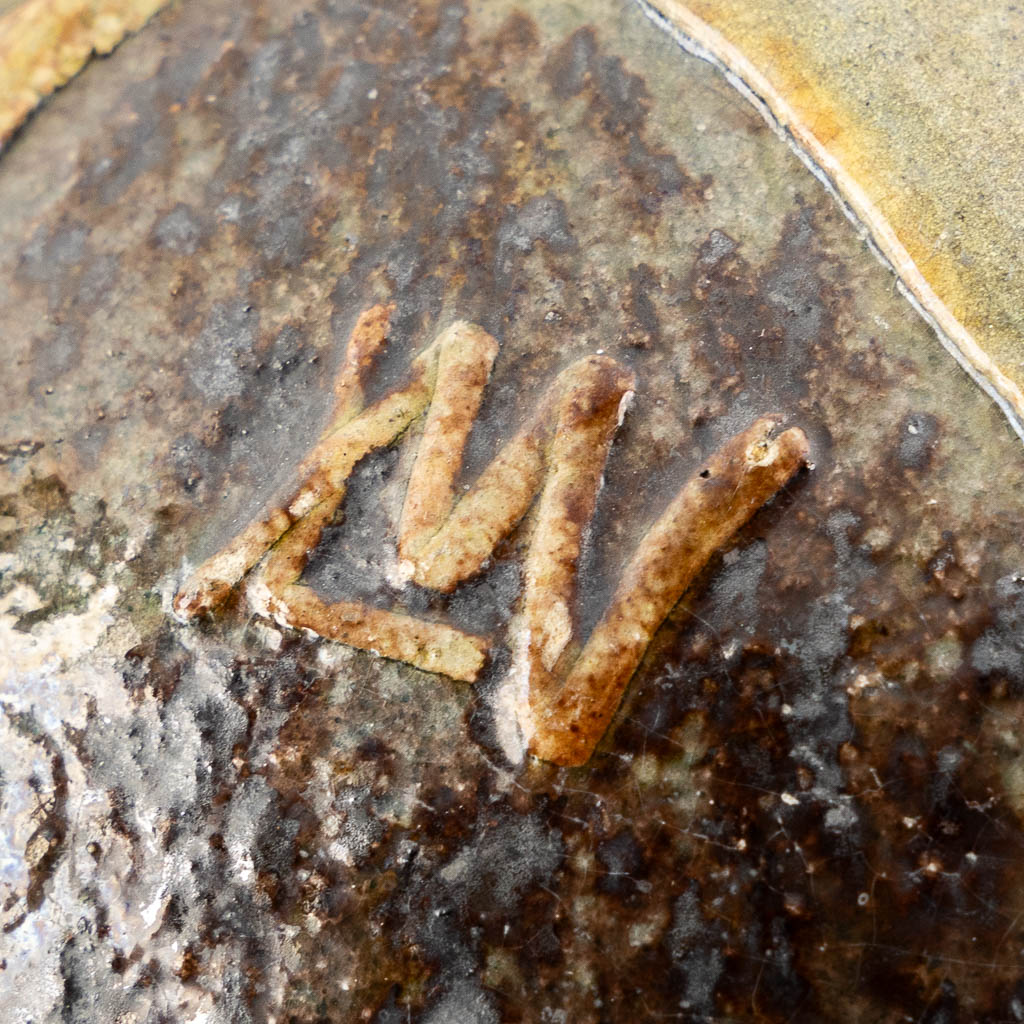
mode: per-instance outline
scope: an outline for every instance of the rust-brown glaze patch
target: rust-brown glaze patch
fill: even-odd
[[[1014,1019],[1020,1000],[1024,674],[1019,494],[1024,493],[1024,460],[998,413],[951,363],[825,194],[708,68],[685,58],[633,8],[619,5],[247,4],[180,4],[50,102],[0,160],[0,301],[9,371],[0,377],[5,447],[31,441],[0,466],[3,619],[20,671],[6,681],[2,725],[33,701],[56,719],[36,718],[63,754],[71,819],[44,870],[3,893],[12,942],[42,928],[55,953],[42,969],[69,1016],[148,1015],[155,992],[181,1017],[215,1008],[240,1019],[498,1021]],[[275,629],[229,601],[221,620],[182,627],[164,614],[186,566],[229,540],[293,474],[334,411],[333,381],[360,310],[393,301],[392,335],[366,399],[388,394],[437,324],[463,317],[481,325],[501,346],[455,490],[489,463],[561,368],[602,351],[645,382],[612,447],[582,562],[577,628],[588,634],[608,604],[629,554],[680,486],[730,437],[773,410],[805,429],[817,468],[796,478],[717,555],[654,639],[607,737],[585,769],[513,768],[503,757],[490,702],[510,656],[499,644],[475,696],[434,676]],[[390,604],[384,547],[396,544],[409,459],[387,450],[355,467],[340,523],[329,527],[306,572],[320,594]],[[445,595],[412,589],[411,609],[481,635],[503,633],[519,594],[523,536],[512,535],[482,574]],[[119,587],[95,652],[37,666],[30,644],[57,643],[107,584]],[[30,760],[44,798],[64,784],[44,748],[10,727],[4,735]],[[85,926],[67,935],[66,907],[79,906]],[[15,997],[49,989],[10,982]]]

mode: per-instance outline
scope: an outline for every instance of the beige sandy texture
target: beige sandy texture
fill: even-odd
[[[93,53],[107,54],[130,32],[138,30],[168,0],[29,0],[16,4],[0,1],[0,147],[4,144],[40,101],[65,83],[83,67]]]
[[[1024,116],[1024,6],[1006,3],[977,3],[972,0],[906,0],[898,5],[875,0],[842,5],[813,0],[651,0],[656,9],[738,75],[829,176],[911,290],[944,332],[1020,418],[1024,412],[1024,278],[1020,266],[1024,221]]]

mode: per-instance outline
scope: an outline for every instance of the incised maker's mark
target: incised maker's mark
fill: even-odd
[[[571,365],[553,382],[534,413],[461,498],[455,496],[462,455],[499,347],[481,327],[455,322],[412,361],[408,383],[366,408],[362,382],[386,340],[391,307],[376,306],[359,317],[335,388],[336,404],[330,425],[300,467],[301,484],[286,506],[253,523],[195,572],[175,599],[175,611],[188,618],[216,608],[269,549],[263,572],[270,612],[282,623],[466,682],[477,680],[491,642],[449,626],[346,601],[326,603],[300,581],[309,556],[343,499],[347,479],[363,456],[398,439],[421,414],[427,418],[405,499],[399,531],[399,573],[404,579],[445,593],[476,573],[537,499],[536,523],[526,558],[521,606],[513,631],[514,664],[506,689],[525,745],[536,756],[564,765],[584,764],[603,734],[654,633],[712,554],[796,473],[807,457],[807,439],[798,427],[774,435],[781,417],[764,417],[726,443],[678,493],[639,544],[605,612],[585,644],[575,634],[572,611],[584,531],[591,518],[610,445],[634,385],[634,375],[610,358],[592,355]]]

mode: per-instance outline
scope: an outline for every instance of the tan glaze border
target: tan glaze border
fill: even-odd
[[[0,152],[40,102],[65,84],[81,70],[94,54],[108,54],[130,33],[139,30],[169,0],[25,0],[0,18]]]
[[[935,331],[939,339],[974,381],[996,402],[1020,438],[1024,442],[1024,392],[1003,373],[963,324],[957,319],[928,283],[885,217],[856,180],[800,120],[793,109],[759,69],[732,43],[678,0],[635,0],[648,18],[674,38],[690,54],[707,61],[724,73],[728,81],[757,108],[768,123],[792,148],[810,170],[832,192],[856,227],[865,234],[878,256],[896,275],[900,289]]]

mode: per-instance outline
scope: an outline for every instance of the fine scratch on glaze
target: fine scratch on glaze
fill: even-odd
[[[606,728],[653,635],[708,559],[806,463],[808,450],[804,432],[794,427],[774,436],[782,417],[767,415],[728,441],[679,492],[640,542],[605,613],[584,646],[574,642],[573,610],[585,531],[592,518],[609,450],[635,387],[634,375],[610,358],[595,355],[578,360],[559,374],[526,422],[457,502],[455,496],[464,451],[498,352],[498,343],[477,325],[455,322],[411,362],[408,383],[364,408],[363,379],[386,341],[391,307],[378,305],[363,313],[355,327],[335,389],[334,419],[300,468],[303,481],[285,507],[250,525],[220,552],[199,567],[174,600],[175,612],[187,618],[214,610],[270,549],[258,588],[266,611],[281,623],[465,682],[477,680],[491,642],[446,625],[349,601],[326,602],[300,580],[310,555],[344,499],[346,482],[362,457],[399,439],[417,417],[426,414],[425,427],[407,489],[399,531],[399,578],[444,593],[479,572],[496,547],[537,502],[515,635],[511,709],[529,751],[564,766],[586,763]]]

